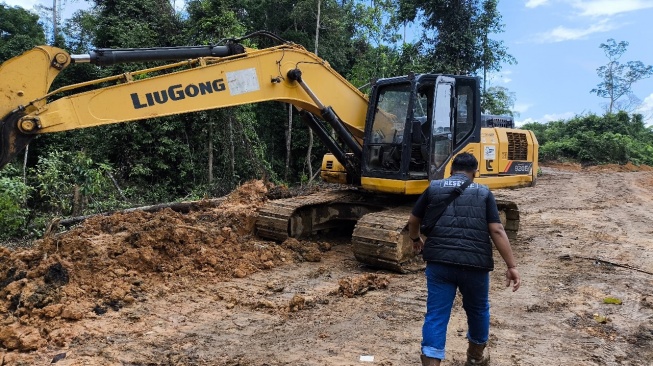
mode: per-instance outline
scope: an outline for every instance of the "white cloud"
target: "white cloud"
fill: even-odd
[[[651,94],[645,98],[640,106],[635,112],[643,115],[645,124],[650,126],[653,125],[653,94]]]
[[[572,3],[573,7],[580,10],[580,15],[593,17],[604,16],[610,16],[622,13],[640,10],[644,9],[653,8],[653,0],[577,0]],[[536,2],[538,0],[530,0]]]
[[[563,113],[546,114],[539,120],[542,122],[548,122],[562,120],[567,120],[572,118],[576,116],[576,113],[572,112],[565,112]]]
[[[522,114],[528,111],[533,105],[534,104],[521,103],[517,103],[519,104],[515,104],[513,108],[514,111],[520,113],[518,114]]]
[[[543,5],[547,4],[550,1],[548,0],[528,0],[525,5],[528,8],[534,8]]]
[[[571,112],[566,112],[562,113],[546,114],[540,118],[535,118],[531,117],[520,120],[516,120],[515,122],[517,126],[521,126],[525,124],[534,122],[539,123],[547,123],[552,121],[567,120],[571,119],[577,115],[577,113]]]
[[[7,5],[12,7],[17,6],[19,6],[25,9],[32,10],[35,5],[42,3],[42,1],[40,0],[3,0],[3,2]],[[50,2],[49,6],[52,6],[52,2]]]
[[[538,122],[538,121],[532,118],[525,118],[527,119],[519,120],[515,120],[515,123],[516,127],[520,127],[524,125],[524,124]]]
[[[550,31],[538,34],[536,40],[540,43],[553,43],[573,40],[582,39],[594,33],[608,32],[618,27],[611,23],[607,18],[586,28],[568,28],[563,26],[559,26]]]

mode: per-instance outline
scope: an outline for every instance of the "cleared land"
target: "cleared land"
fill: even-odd
[[[265,201],[265,187],[259,182],[249,182],[218,205],[184,215],[168,210],[155,213],[137,212],[92,218],[68,232],[48,235],[32,249],[0,250],[0,364],[10,365],[92,365],[418,365],[419,346],[426,294],[423,271],[402,275],[369,269],[354,260],[348,239],[321,237],[308,241],[289,240],[281,245],[251,235],[257,208]],[[653,356],[653,172],[622,169],[587,170],[571,165],[544,168],[537,187],[496,192],[497,196],[518,202],[522,213],[520,237],[512,243],[524,282],[516,294],[503,287],[504,266],[496,254],[497,270],[492,273],[491,357],[494,365],[652,365]],[[466,323],[458,299],[448,330],[447,359],[443,365],[464,365]],[[362,355],[374,356],[374,363],[359,361]]]

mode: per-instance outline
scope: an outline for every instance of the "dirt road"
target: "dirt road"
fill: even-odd
[[[346,239],[317,238],[309,251],[298,249],[296,241],[279,245],[259,240],[247,234],[256,194],[242,196],[222,212],[191,217],[144,215],[139,220],[123,218],[95,220],[56,239],[45,239],[39,250],[4,252],[0,266],[0,314],[0,360],[3,365],[64,365],[385,365],[419,365],[419,347],[426,295],[423,271],[402,275],[372,270],[356,262]],[[522,214],[519,238],[512,243],[524,282],[516,294],[503,287],[504,265],[495,252],[496,269],[492,274],[491,365],[653,365],[653,172],[608,172],[545,167],[536,188],[494,192],[500,197],[518,201]],[[464,315],[458,298],[448,330],[447,358],[443,365],[463,365],[466,346]],[[121,250],[105,248],[113,242],[126,244]],[[171,227],[160,238],[151,233]],[[373,362],[361,362],[361,356],[373,356]],[[160,242],[174,237],[169,246]],[[232,229],[239,222],[244,231]],[[611,298],[623,304],[609,304]]]

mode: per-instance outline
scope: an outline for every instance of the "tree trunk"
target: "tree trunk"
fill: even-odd
[[[309,127],[309,143],[307,151],[306,160],[308,171],[309,183],[311,183],[313,179],[312,159],[311,159],[313,143],[313,132]],[[321,0],[318,0],[317,17],[316,27],[315,46],[315,55],[318,55],[319,31],[320,27],[321,5]]]
[[[166,208],[170,208],[174,211],[182,213],[189,213],[190,211],[199,210],[209,207],[216,207],[224,201],[226,197],[222,197],[206,200],[186,202],[177,202],[138,207],[118,211],[108,212],[91,215],[73,217],[53,222],[54,223],[49,230],[55,229],[59,226],[67,228],[71,226],[82,222],[89,218],[96,216],[107,216],[116,213],[128,213],[137,211],[152,212],[156,212]]]
[[[81,210],[82,205],[82,202],[80,189],[79,185],[75,184],[73,188],[73,207],[72,214],[76,216],[81,214],[82,208]]]
[[[208,117],[210,118],[208,125],[208,178],[208,182],[209,184],[213,183],[213,164],[214,160],[213,143],[213,123],[212,118]]]
[[[289,174],[289,170],[291,155],[291,150],[292,128],[292,117],[293,115],[292,110],[293,106],[290,104],[288,104],[288,122],[286,130],[286,157],[285,166],[284,181],[288,182]]]
[[[318,0],[317,19],[316,28],[315,47],[315,55],[318,55],[318,50],[319,32],[320,26],[321,6],[321,0]]]
[[[52,14],[53,20],[52,18],[53,24],[53,37],[52,44],[56,46],[57,38],[57,31],[58,33],[57,26],[57,0],[53,0]]]
[[[309,183],[312,181],[313,172],[312,167],[312,158],[311,160],[313,141],[313,133],[311,129],[309,127],[309,143],[308,145],[306,159],[306,163],[308,171]]]
[[[23,183],[26,184],[26,169],[28,157],[29,145],[28,143],[25,148],[24,156],[23,169]]]
[[[230,181],[235,183],[235,154],[234,135],[233,130],[234,114],[234,110],[228,110],[228,135],[230,143],[229,156],[230,161],[229,172]]]
[[[122,190],[118,184],[118,183],[110,171],[106,170],[106,173],[113,183],[119,194],[124,201],[128,201]]]

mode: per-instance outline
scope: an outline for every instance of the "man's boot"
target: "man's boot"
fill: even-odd
[[[421,357],[422,366],[440,366],[441,362],[441,360],[440,359],[432,358],[426,356],[422,354]]]
[[[467,353],[467,360],[464,366],[488,366],[490,361],[489,351],[486,347],[487,343],[485,344],[476,344],[472,342],[469,342]]]

